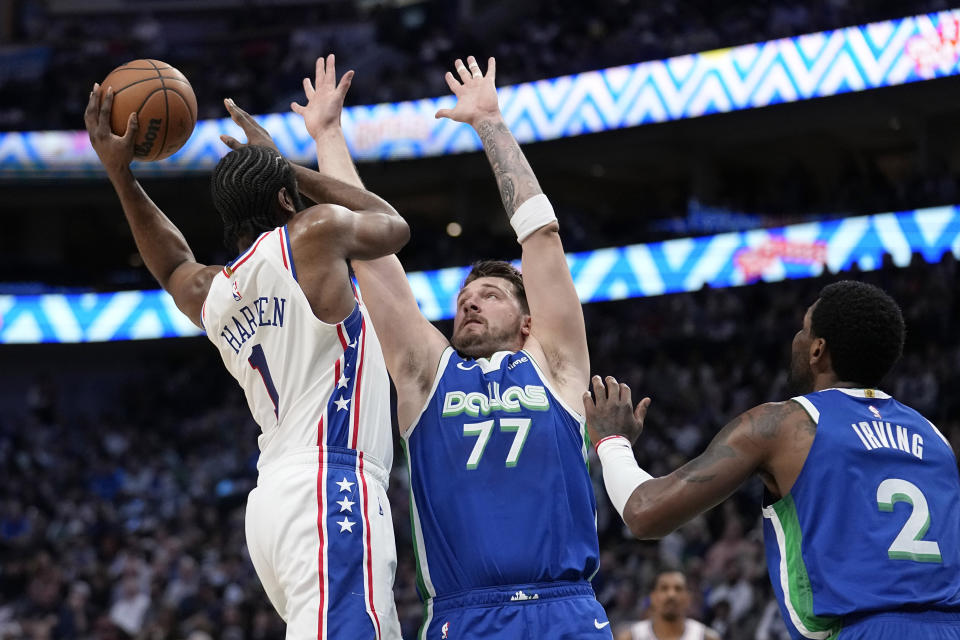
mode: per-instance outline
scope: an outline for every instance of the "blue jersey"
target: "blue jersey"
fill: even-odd
[[[595,499],[586,461],[587,438],[583,419],[563,403],[553,391],[528,352],[497,352],[491,359],[464,359],[449,347],[441,357],[435,385],[420,416],[404,436],[411,485],[411,514],[418,565],[418,586],[424,599],[482,588],[516,584],[590,580],[597,571],[599,562]],[[518,591],[518,600],[529,596]]]
[[[960,478],[952,449],[937,429],[922,415],[880,391],[868,389],[829,389],[793,399],[804,407],[817,426],[815,437],[799,477],[788,494],[764,510],[764,529],[770,578],[792,638],[832,638],[846,625],[874,612],[938,610],[960,612]]]

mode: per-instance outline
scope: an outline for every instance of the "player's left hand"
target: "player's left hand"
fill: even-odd
[[[494,57],[489,58],[486,74],[482,73],[474,56],[468,56],[466,66],[459,57],[454,64],[459,80],[450,72],[445,73],[445,80],[457,99],[454,109],[441,109],[436,112],[435,118],[446,118],[475,126],[483,120],[493,117],[501,117],[495,83],[496,64]]]
[[[242,129],[247,138],[247,143],[242,143],[228,135],[221,135],[220,138],[230,149],[235,150],[247,145],[263,146],[279,151],[269,132],[244,110],[237,105],[231,98],[225,98],[224,104],[233,121]]]
[[[308,133],[315,139],[325,131],[339,126],[345,96],[351,85],[354,71],[349,69],[337,83],[336,79],[335,54],[329,54],[326,58],[320,57],[316,60],[315,78],[312,84],[309,78],[303,78],[303,86],[307,105],[291,102],[291,109],[302,116]]]
[[[606,437],[613,435],[623,435],[633,444],[642,431],[644,420],[651,401],[649,397],[643,398],[634,408],[632,404],[631,391],[627,384],[618,382],[613,376],[607,376],[605,381],[596,375],[592,377],[593,396],[587,391],[583,396],[587,426],[591,440],[595,443]]]
[[[114,176],[120,171],[129,166],[133,159],[135,141],[138,129],[137,113],[131,113],[128,119],[126,133],[122,136],[118,136],[113,133],[111,127],[111,112],[114,94],[111,86],[104,91],[100,84],[95,84],[90,94],[84,116],[85,125],[93,148],[110,176]]]

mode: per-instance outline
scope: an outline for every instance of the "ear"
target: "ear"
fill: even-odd
[[[278,193],[278,202],[280,207],[285,213],[287,218],[293,215],[296,211],[291,198],[285,187],[281,187]]]
[[[526,313],[523,317],[521,324],[521,334],[525,340],[530,334],[532,322],[532,316]]]
[[[829,353],[827,349],[826,341],[822,338],[815,338],[810,342],[809,353],[809,360],[811,368],[815,371],[825,370],[831,366],[830,361]]]

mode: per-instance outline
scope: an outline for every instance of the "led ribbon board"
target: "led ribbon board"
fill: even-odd
[[[694,291],[706,286],[719,288],[818,276],[824,272],[843,272],[855,266],[864,271],[879,269],[886,255],[895,266],[907,266],[914,252],[930,263],[938,262],[948,252],[960,259],[960,206],[951,206],[793,225],[775,229],[761,229],[568,254],[567,259],[580,298],[584,303]],[[0,296],[0,343],[87,342],[191,336],[201,333],[175,306],[171,297],[160,290],[106,293]],[[422,312],[432,321],[453,317],[457,293],[469,267],[409,273],[408,278]]]
[[[507,122],[521,143],[545,140],[872,89],[958,74],[960,9],[825,32],[567,76],[500,88],[500,102]],[[341,121],[351,153],[357,160],[383,160],[443,155],[480,149],[480,142],[469,126],[433,118],[436,110],[454,105],[453,96],[345,109]],[[0,178],[42,177],[99,175],[102,170],[84,132],[51,131],[0,133]],[[228,118],[201,121],[185,147],[166,161],[137,164],[138,175],[171,175],[210,170],[227,150],[218,137],[225,133],[240,138],[240,131]],[[314,145],[298,115],[285,112],[256,118],[270,131],[282,153],[295,162],[315,163]]]

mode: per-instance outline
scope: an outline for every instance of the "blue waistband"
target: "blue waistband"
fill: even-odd
[[[518,605],[526,605],[546,600],[574,597],[585,597],[596,598],[592,585],[584,581],[578,582],[556,582],[507,585],[469,590],[433,598],[432,602],[435,613],[454,609],[493,606]]]
[[[949,623],[956,624],[960,623],[960,610],[924,609],[911,609],[909,610],[901,610],[858,614],[847,616],[843,619],[843,627],[852,627],[859,624],[884,621],[898,621],[910,624],[925,623]]]

